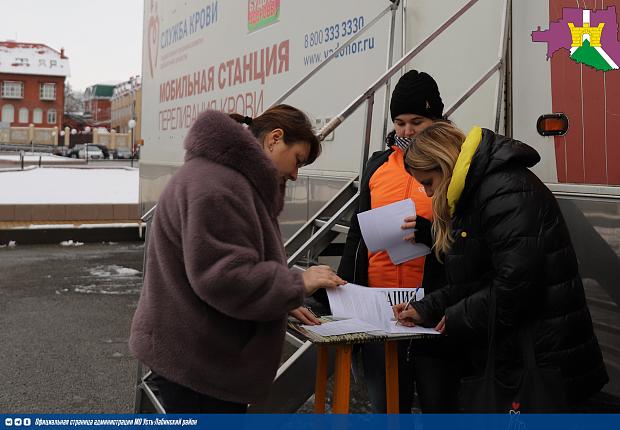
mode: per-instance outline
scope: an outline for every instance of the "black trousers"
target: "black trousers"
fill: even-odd
[[[443,340],[437,339],[438,342],[427,342],[427,346],[416,340],[410,348],[410,341],[398,341],[399,401],[400,413],[411,413],[415,393],[417,392],[420,408],[423,413],[458,413],[458,394],[460,382],[460,369],[459,362],[447,347],[440,344]],[[369,343],[361,346],[363,370],[368,393],[374,413],[386,413],[385,362],[385,352],[384,345],[379,343]]]
[[[153,372],[151,380],[157,388],[166,413],[246,413],[248,405],[221,400],[195,391],[171,381]]]

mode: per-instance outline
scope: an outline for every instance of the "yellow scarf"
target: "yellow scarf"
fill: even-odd
[[[458,202],[465,185],[465,182],[472,158],[480,143],[482,138],[482,129],[476,125],[468,134],[461,148],[460,154],[454,167],[451,180],[447,192],[447,198],[451,217],[453,216]]]

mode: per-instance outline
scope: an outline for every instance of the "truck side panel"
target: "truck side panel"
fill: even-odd
[[[553,105],[554,112],[563,112],[569,117],[570,125],[568,133],[564,136],[555,138],[557,159],[558,181],[566,183],[620,185],[620,163],[614,162],[620,154],[618,127],[620,120],[620,72],[616,70],[605,72],[577,62],[569,58],[568,52],[556,52],[551,59],[551,70]],[[549,5],[550,22],[562,20],[564,8],[576,8],[576,3],[571,0],[550,0]],[[602,2],[582,2],[582,6],[592,7],[592,13],[602,8],[607,9],[615,6],[617,11],[620,4],[617,0],[609,0]],[[615,32],[618,41],[618,29],[607,23],[603,31]],[[599,24],[592,19],[591,27]],[[581,26],[582,22],[576,22],[575,26]]]
[[[603,71],[576,61],[567,47],[547,52],[547,43],[534,42],[534,39],[547,39],[551,33],[542,34],[554,25],[556,30],[565,26],[566,32],[561,34],[569,39],[573,49],[578,49],[569,31],[569,21],[576,27],[584,27],[585,18],[590,16],[590,27],[598,27],[595,12],[616,6],[615,22],[619,21],[617,0],[586,2],[567,0],[552,0],[546,2],[528,1],[513,1],[514,23],[514,56],[513,81],[515,97],[514,112],[514,136],[528,143],[534,142],[544,160],[535,170],[555,193],[568,226],[578,259],[589,308],[611,380],[603,391],[620,396],[620,290],[617,280],[620,276],[620,166],[616,160],[620,159],[620,70]],[[539,136],[534,129],[537,116],[553,112],[565,114],[569,120],[569,129],[565,135],[552,138]],[[618,40],[618,28],[608,21],[602,29],[608,43],[610,38]],[[589,13],[580,9],[586,8],[592,8]],[[547,23],[543,17],[548,13]]]

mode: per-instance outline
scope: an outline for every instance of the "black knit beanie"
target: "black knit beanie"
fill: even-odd
[[[419,72],[415,70],[411,70],[403,75],[399,80],[394,89],[390,104],[390,111],[392,120],[400,114],[414,114],[433,119],[438,119],[442,118],[444,106],[436,82],[431,76],[424,72]]]

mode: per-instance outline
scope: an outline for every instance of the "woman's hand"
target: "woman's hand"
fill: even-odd
[[[445,325],[446,319],[445,314],[435,328],[435,330],[436,330],[442,334],[444,333],[445,329]]]
[[[319,288],[334,288],[347,283],[337,275],[332,269],[332,268],[326,265],[319,265],[315,266],[312,266],[302,273],[302,277],[307,297],[311,295]]]
[[[408,302],[404,302],[393,306],[393,310],[394,316],[399,324],[405,326],[412,327],[421,324],[422,320],[420,316],[416,310],[410,306]]]
[[[309,325],[318,325],[322,323],[313,312],[309,309],[303,306],[301,306],[289,312],[289,315],[299,320],[302,324]]]
[[[416,223],[416,215],[411,215],[413,216],[409,216],[404,219],[404,224],[401,225],[401,229],[405,230],[406,229],[415,229]],[[410,241],[415,243],[415,232],[411,232],[405,236],[403,240],[406,241]]]

